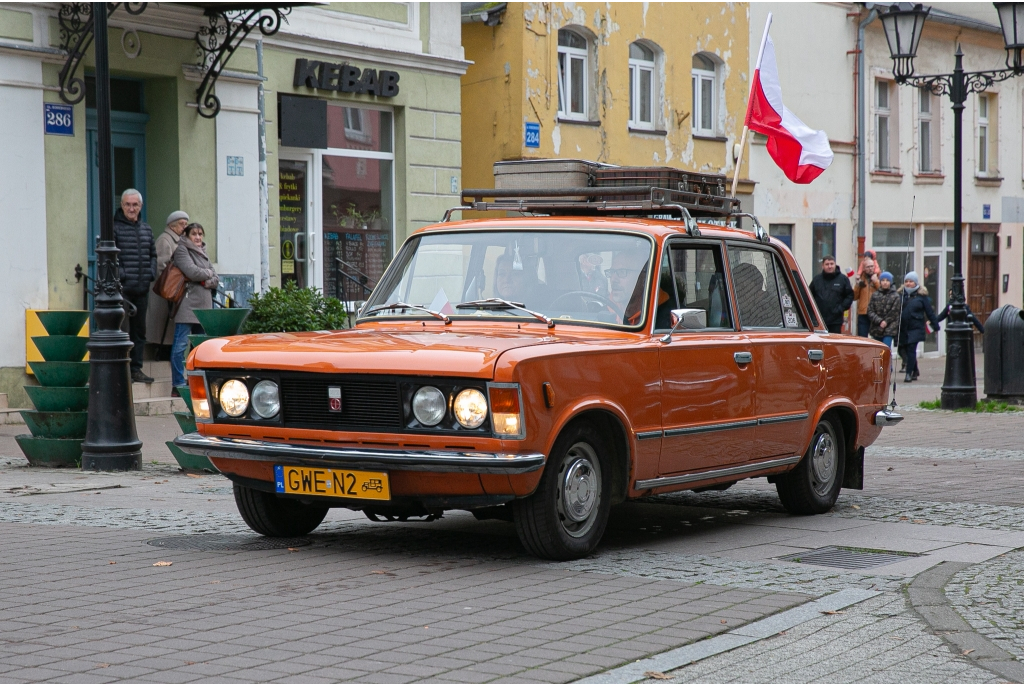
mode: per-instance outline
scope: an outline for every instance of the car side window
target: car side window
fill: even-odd
[[[670,245],[662,264],[660,284],[658,315],[656,322],[656,328],[667,330],[671,328],[670,311],[675,308],[691,308],[705,310],[708,329],[732,329],[731,313],[726,286],[722,253],[718,246],[693,245]]]
[[[785,327],[783,311],[780,300],[778,283],[771,253],[761,250],[730,246],[729,251],[730,267],[742,328],[781,328]]]
[[[777,256],[773,258],[775,266],[779,288],[780,299],[783,311],[783,321],[786,328],[789,329],[808,330],[805,324],[798,305],[796,301],[790,285],[785,276],[786,272],[779,260]]]

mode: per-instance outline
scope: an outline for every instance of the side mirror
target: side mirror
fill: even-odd
[[[672,334],[681,329],[686,330],[700,330],[707,327],[707,314],[704,309],[686,308],[671,310],[671,321],[673,326],[669,333],[664,336],[659,340],[664,343],[670,343],[672,340]]]

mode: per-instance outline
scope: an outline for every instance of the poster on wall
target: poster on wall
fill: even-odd
[[[307,163],[303,161],[279,160],[279,203],[281,276],[282,286],[288,282],[294,282],[300,287],[308,286],[305,259],[305,240],[307,221]]]

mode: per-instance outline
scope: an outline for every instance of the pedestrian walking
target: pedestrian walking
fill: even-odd
[[[185,384],[184,364],[189,335],[202,333],[203,329],[194,313],[194,309],[211,309],[213,301],[212,292],[219,285],[219,279],[205,250],[205,230],[200,223],[191,223],[186,227],[184,235],[173,255],[173,262],[182,272],[188,281],[186,293],[180,304],[175,317],[175,331],[171,354],[172,370],[172,384],[175,388]]]
[[[984,334],[985,330],[983,325],[965,302],[965,308],[967,312],[967,322],[975,328],[980,334]],[[937,320],[940,322],[946,320],[949,316],[952,308],[952,304],[948,304],[938,315]],[[952,298],[952,290],[949,290],[947,301]]]
[[[879,274],[879,289],[872,294],[868,307],[867,315],[870,322],[870,337],[881,341],[891,347],[894,339],[898,339],[900,318],[901,294],[892,286],[893,277],[892,273],[886,271]]]
[[[850,307],[854,299],[854,293],[849,278],[839,271],[834,256],[828,255],[822,259],[822,271],[813,278],[810,286],[811,294],[822,316],[827,329],[831,333],[841,333],[844,319],[844,314]]]
[[[128,333],[133,345],[130,362],[132,382],[152,383],[154,379],[143,372],[149,290],[156,277],[156,251],[151,227],[140,218],[143,202],[142,194],[132,187],[122,192],[120,208],[115,213],[113,225],[115,243],[118,249],[119,273],[126,316],[121,328]]]
[[[873,296],[880,286],[880,279],[875,270],[875,259],[866,256],[861,264],[860,271],[857,277],[857,281],[853,288],[854,298],[857,302],[857,335],[861,337],[869,337],[871,321],[868,315],[868,307]]]
[[[171,261],[175,250],[189,220],[188,213],[179,210],[171,213],[167,218],[165,229],[155,240],[156,258],[156,278],[158,279]],[[147,317],[147,336],[150,343],[161,345],[169,345],[173,343],[173,315],[169,302],[150,290],[149,307]],[[171,332],[171,340],[167,340],[167,332]]]
[[[916,272],[911,271],[906,275],[902,292],[902,309],[898,341],[901,354],[905,361],[906,371],[904,382],[911,382],[918,379],[919,375],[916,352],[918,343],[924,342],[927,334],[926,322],[930,322],[935,332],[941,330],[926,289],[920,285],[920,280]]]

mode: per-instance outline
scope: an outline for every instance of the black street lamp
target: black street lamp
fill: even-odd
[[[946,409],[973,408],[977,402],[973,331],[967,319],[963,272],[962,217],[962,119],[965,101],[970,93],[981,93],[995,83],[1024,73],[1021,54],[1024,49],[1024,3],[996,2],[1007,53],[1007,68],[989,71],[965,72],[962,66],[962,53],[958,43],[955,53],[955,66],[952,74],[914,75],[913,63],[921,37],[925,20],[931,10],[920,5],[892,5],[880,15],[893,63],[893,72],[896,82],[926,89],[936,95],[949,95],[954,115],[954,188],[953,207],[955,272],[952,280],[951,309],[946,331],[947,350],[945,372],[941,395],[941,408]]]

